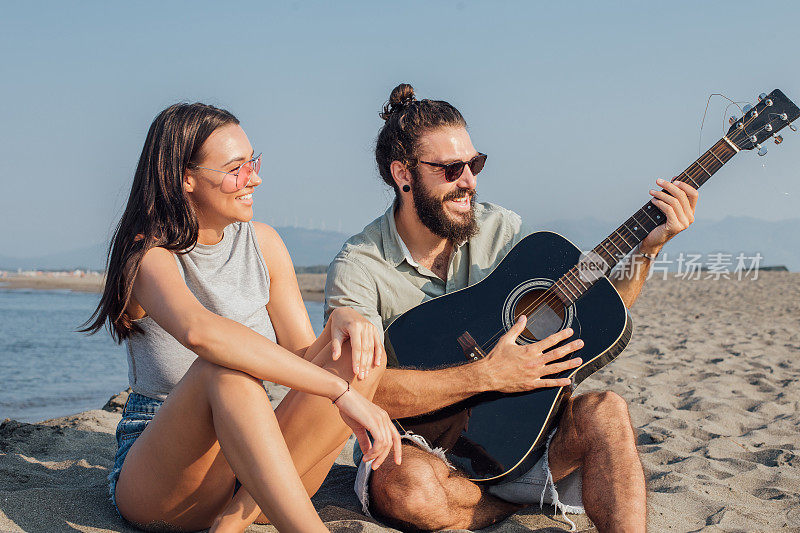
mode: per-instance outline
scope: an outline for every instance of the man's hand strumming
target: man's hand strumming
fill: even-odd
[[[527,345],[518,345],[515,341],[525,328],[527,318],[523,315],[499,341],[483,361],[487,390],[509,393],[523,392],[541,388],[571,385],[570,378],[543,378],[578,366],[583,363],[579,357],[560,362],[554,362],[583,347],[583,341],[579,339],[555,349],[550,349],[574,334],[572,329],[566,329],[549,336],[538,342]]]

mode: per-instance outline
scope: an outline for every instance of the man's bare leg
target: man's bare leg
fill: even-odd
[[[589,517],[601,531],[644,531],[646,517],[644,476],[636,449],[633,430],[624,400],[613,392],[582,394],[569,400],[550,447],[549,465],[555,481],[562,479],[577,468],[583,467],[583,502]],[[410,445],[403,445],[403,464],[398,466],[388,460],[372,475],[370,483],[371,506],[381,515],[407,529],[429,530],[456,528],[478,529],[498,522],[521,508],[483,492],[480,487],[447,467],[439,458]]]
[[[627,532],[642,532],[646,530],[646,492],[644,475],[636,447],[635,436],[624,399],[612,392],[581,394],[568,402],[550,446],[549,465],[555,482],[562,479],[578,467],[582,468],[582,498],[586,513],[600,531]]]
[[[438,457],[413,445],[403,444],[403,462],[400,466],[387,459],[380,468],[373,472],[370,479],[370,508],[375,516],[404,530],[478,529],[498,522],[514,513],[522,507],[494,497],[457,471],[451,469]]]

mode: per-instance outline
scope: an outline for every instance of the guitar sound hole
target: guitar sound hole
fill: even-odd
[[[560,299],[551,294],[547,294],[545,289],[533,289],[522,296],[517,303],[513,313],[515,322],[522,314],[526,314],[528,318],[526,329],[521,336],[531,342],[539,341],[561,330],[564,323],[565,309]]]

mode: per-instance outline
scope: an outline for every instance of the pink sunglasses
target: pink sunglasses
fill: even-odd
[[[253,174],[258,174],[261,168],[262,154],[259,155],[230,171],[224,171],[206,167],[194,166],[194,168],[208,170],[225,174],[221,187],[221,191],[227,193],[232,193],[241,190],[249,185]]]

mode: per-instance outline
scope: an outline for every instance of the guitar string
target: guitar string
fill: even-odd
[[[553,306],[542,304],[556,304],[562,300],[555,291],[558,290],[573,303],[580,297],[582,291],[588,290],[588,287],[583,282],[579,281],[581,275],[576,275],[573,267],[565,273],[539,297],[533,302],[524,308],[522,311],[527,316],[531,309],[539,307],[535,312],[528,317],[529,321],[533,320],[538,314],[546,312],[546,307],[552,308]],[[629,247],[631,247],[618,227],[607,240],[621,252],[622,250],[614,241],[614,237],[613,233],[617,233],[621,242],[620,246],[624,243]],[[499,336],[505,334],[505,330],[501,330],[486,341],[486,345],[490,344]],[[708,166],[716,155],[713,151],[704,155],[709,161],[704,161]],[[629,233],[629,237],[638,238],[633,231],[626,227]],[[573,292],[573,287],[577,289],[578,297],[576,298]],[[686,181],[678,176],[673,181]],[[687,180],[696,181],[687,175]],[[634,214],[634,220],[636,222]]]
[[[703,165],[704,162],[707,166],[711,167],[715,164],[715,160],[721,163],[719,167],[714,172],[718,171],[727,162],[722,162],[714,151],[714,149],[719,142],[710,148],[702,155],[692,164],[697,164],[705,173],[710,175],[706,178],[702,179],[703,183],[709,179],[712,174],[708,173],[708,171]],[[684,171],[676,177],[671,181],[680,181],[686,183],[687,181],[680,176],[684,175],[696,187],[700,186],[695,178],[699,178],[703,175],[699,173],[697,176],[692,176],[691,171]],[[612,233],[607,240],[615,247],[617,247],[621,252],[621,250],[614,241],[614,237],[613,233],[617,233],[622,241],[629,246],[631,245],[627,242],[619,228],[617,228]],[[539,300],[535,301],[531,304],[524,310],[526,314],[531,309],[535,306],[539,304],[543,298],[547,298],[547,294],[539,298]],[[744,127],[742,130],[738,130],[734,133],[734,137],[738,140],[735,136],[741,133],[747,136],[744,130],[756,117],[752,117]],[[629,238],[631,235],[635,238],[639,238],[626,226],[627,220],[621,226],[629,232]],[[571,269],[558,280],[564,279],[568,279],[567,277],[573,269]],[[767,127],[765,126],[753,133],[758,133]],[[634,222],[639,222],[634,218],[636,214],[628,219],[633,218]],[[780,116],[776,113],[770,113],[770,115]],[[562,288],[562,292],[566,297],[566,292]],[[572,290],[567,287],[567,288],[571,294]],[[584,291],[588,289],[587,287],[584,287]],[[707,157],[708,161],[703,160]],[[690,169],[692,165],[688,167]],[[605,252],[608,252],[607,248]],[[490,337],[490,342],[492,339]]]
[[[523,309],[523,313],[527,315],[530,310],[539,307],[536,312],[531,315],[528,319],[533,319],[539,312],[545,312],[544,307],[540,304],[547,303],[557,303],[560,299],[557,294],[553,291],[553,287],[559,288],[564,296],[572,297],[572,290],[563,283],[562,284],[566,289],[558,287],[557,284],[563,279],[569,280],[570,275],[577,281],[578,278],[575,278],[575,274],[573,272],[574,266],[563,275],[551,287],[547,289],[543,295]],[[713,152],[713,146],[704,154],[698,160],[703,162],[710,167],[713,162],[719,157]],[[497,337],[505,334],[505,330],[501,330],[483,344],[489,344]],[[613,231],[618,234],[621,239],[626,245],[630,246],[625,239],[623,235],[619,232],[619,227]],[[689,173],[685,176],[697,186],[696,181]],[[681,181],[686,182],[679,174],[673,181]],[[606,240],[610,240],[611,244],[617,247],[613,240],[613,232],[612,235]],[[580,288],[581,286],[584,291],[590,287],[583,287],[584,283],[579,282]],[[635,238],[637,236],[628,228],[628,230]],[[703,157],[708,157],[708,161],[703,161]],[[567,296],[567,292],[571,293]],[[484,349],[483,345],[481,349]],[[701,168],[703,168],[701,163]],[[578,291],[580,294],[580,289]]]
[[[561,300],[555,292],[551,290],[563,279],[567,279],[570,274],[575,267],[573,267],[563,275],[550,287],[546,290],[545,290],[543,295],[541,296],[531,304],[526,307],[523,311],[527,316],[528,311],[537,307],[539,308],[528,318],[529,321],[534,318],[537,314],[545,312],[544,308],[543,303],[556,303]],[[714,145],[695,161],[693,164],[698,164],[707,174],[708,172],[703,165],[703,158],[712,155],[715,159],[719,159],[713,151],[713,150],[717,143]],[[753,116],[751,113],[751,117],[743,127],[734,132],[734,135],[730,138],[731,142],[734,142],[734,139],[739,140],[738,137],[740,134],[746,136],[747,126],[759,115]],[[489,349],[488,345],[492,343],[498,336],[502,337],[506,332],[505,330],[500,330],[499,332],[494,334],[490,339],[481,345],[479,345],[483,351]],[[691,172],[684,171],[671,181],[678,181],[687,182],[680,177],[684,175],[689,179],[696,185],[695,179],[691,177]],[[608,239],[612,245],[617,246],[613,241],[613,231]],[[704,162],[710,167],[714,160],[709,157],[709,161]],[[754,132],[757,133],[763,130],[766,126]],[[567,296],[565,290],[561,289],[563,294]],[[771,113],[768,116],[775,114],[776,113]],[[710,174],[706,180],[712,176]],[[698,178],[702,174],[698,174]],[[584,290],[588,290],[587,286]],[[690,166],[686,168],[691,168],[691,164]],[[719,168],[723,167],[721,164]],[[771,125],[771,119],[769,122]],[[715,172],[720,169],[718,169],[713,172]],[[615,229],[614,232],[618,232]],[[622,240],[624,241],[624,237]]]
[[[550,289],[556,288],[560,288],[556,285],[562,280],[569,280],[569,275],[576,276],[571,272],[574,270],[574,266],[563,275],[535,301],[523,310],[527,317],[527,312],[536,307],[541,306],[529,318],[529,320],[533,318],[539,313],[544,311],[544,306],[540,305],[543,303],[557,303],[560,299],[556,293]],[[710,175],[702,181],[704,183],[713,175],[703,166],[703,162],[711,168],[714,163],[714,159],[722,163],[719,168],[715,169],[714,172],[718,171],[727,162],[721,162],[721,161],[714,151],[714,149],[720,141],[710,148],[692,164],[697,164],[705,173]],[[734,141],[734,140],[739,141],[739,135],[749,136],[747,132],[747,127],[758,115],[755,116],[751,115],[751,117],[741,129],[736,130],[729,140]],[[693,177],[691,171],[684,171],[671,181],[687,182],[681,176],[685,175],[697,188],[698,186],[695,178],[699,178],[703,175],[698,172],[698,175]],[[500,330],[481,346],[482,349],[486,350],[489,344],[493,342],[496,337],[504,335],[506,330]],[[562,283],[563,287],[560,289],[563,295],[567,297],[567,291],[564,290],[565,287],[570,292],[569,299],[572,297],[572,290]],[[607,240],[615,247],[622,251],[613,240],[614,236],[612,231],[612,233]],[[622,239],[622,241],[629,245],[618,228],[614,230]],[[766,129],[766,125],[752,133],[755,134]],[[769,113],[769,116],[781,116],[777,113]],[[635,238],[636,236],[629,228],[625,227]],[[589,289],[588,287],[584,287],[584,291]],[[708,161],[703,160],[708,157]],[[691,169],[691,164],[687,169]],[[772,120],[767,122],[771,124]],[[632,217],[633,218],[636,223],[636,218]],[[624,222],[621,226],[625,226]],[[574,281],[578,281],[576,277]],[[583,282],[579,284],[583,286]],[[607,248],[606,251],[608,253]]]
[[[523,310],[526,315],[529,310],[544,303],[554,303],[560,300],[557,294],[553,291],[551,291],[552,288],[557,286],[558,282],[559,282],[563,279],[568,279],[568,277],[572,272],[574,267],[569,270],[550,287],[546,290],[544,295],[540,297],[526,308]],[[708,172],[702,164],[703,158],[712,155],[716,159],[720,161],[718,157],[713,150],[715,146],[719,143],[719,141],[710,148],[694,163],[698,164],[707,174]],[[738,135],[749,136],[746,132],[747,126],[759,115],[753,116],[751,114],[751,117],[743,127],[734,132],[734,134],[730,140],[733,141],[734,139],[738,141]],[[506,333],[504,330],[500,330],[499,332],[494,335],[480,347],[485,350],[488,345],[493,342],[496,337],[501,336]],[[673,181],[681,181],[686,182],[680,176],[685,175],[689,179],[697,186],[696,181],[691,176],[691,172],[684,171],[680,175],[676,177]],[[539,310],[531,315],[528,319],[531,319],[540,312],[544,312],[544,306],[541,306]],[[708,158],[710,159],[704,163],[710,167],[715,160]],[[616,245],[613,241],[613,232],[608,239],[616,248]],[[766,128],[766,125],[755,132],[756,133],[760,132]],[[774,115],[779,116],[779,114],[775,113],[770,113],[768,116]],[[718,171],[727,161],[714,171],[714,172]],[[561,289],[562,293],[566,296],[566,291]],[[711,177],[711,173],[703,182]],[[698,178],[703,174],[698,174]],[[588,287],[583,289],[588,291]],[[771,119],[769,122],[771,125]],[[692,165],[688,167],[690,169]],[[636,221],[635,217],[633,221]],[[623,227],[625,224],[623,222]],[[613,230],[616,232],[618,230]],[[581,287],[583,284],[581,282]],[[572,292],[570,288],[570,293]],[[579,294],[578,298],[581,296]]]
[[[535,301],[524,309],[523,311],[527,316],[527,312],[533,308],[545,302],[550,303],[554,303],[561,299],[558,296],[554,291],[550,290],[554,287],[558,288],[557,284],[563,279],[569,280],[569,276],[571,273],[574,278],[574,274],[572,274],[574,267],[568,271],[553,285],[546,291],[544,295],[540,297]],[[700,157],[695,163],[702,168],[704,172],[709,173],[702,164],[704,163],[710,167],[711,167],[715,159],[721,161],[713,150],[716,145],[716,143]],[[691,171],[683,171],[680,175],[676,177],[673,181],[678,181],[687,182],[680,176],[685,175],[695,186],[699,187],[696,182],[695,177],[698,178],[703,174],[698,174],[697,176],[693,177]],[[746,130],[746,126],[750,124],[756,117],[752,117],[745,126],[742,130],[737,130],[733,136],[738,140],[736,136],[741,133],[747,135],[743,132]],[[613,232],[608,239],[610,243],[616,247],[616,243],[614,243],[613,238],[614,237]],[[619,231],[618,227],[614,232],[618,233],[622,239],[627,245],[627,242]],[[491,343],[498,334],[494,334],[485,344]],[[562,287],[561,292],[566,296],[567,296],[566,292]],[[506,332],[502,330],[498,332],[501,336]],[[533,313],[529,318],[533,318],[537,313]],[[626,228],[630,233],[634,233],[630,229]],[[567,291],[568,289],[571,294],[572,290],[567,287]],[[707,157],[709,161],[703,161]],[[584,290],[588,290],[588,287],[584,287]],[[710,174],[706,180],[711,177]],[[720,167],[726,163],[722,163]],[[621,225],[625,226],[625,222]],[[579,285],[583,286],[583,282]],[[543,307],[541,312],[544,312]],[[691,168],[691,164],[688,168]],[[715,172],[720,169],[716,169]],[[636,221],[635,217],[634,219],[635,223]],[[635,234],[632,235],[635,237]]]

